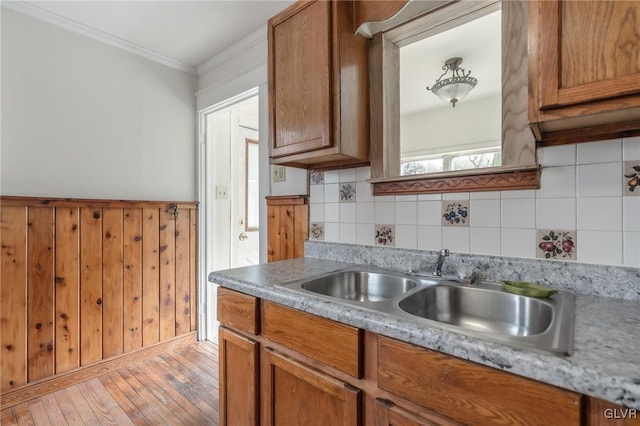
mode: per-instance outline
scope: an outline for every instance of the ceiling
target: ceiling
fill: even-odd
[[[453,57],[459,57],[463,59],[462,67],[478,80],[477,85],[465,99],[477,98],[500,94],[501,87],[501,12],[498,11],[400,48],[400,86],[401,114],[406,114],[429,108],[442,107],[452,108],[437,96],[426,89],[427,86],[431,87],[443,72],[442,68],[446,60]],[[451,77],[450,73],[443,78]]]
[[[162,0],[130,1],[88,1],[34,1],[22,2],[32,10],[45,12],[49,21],[59,18],[61,24],[79,24],[95,31],[121,40],[173,60],[193,70],[234,44],[255,32],[266,28],[266,21],[289,5],[294,1],[274,0],[246,0],[224,1],[211,0],[191,1],[166,1]]]

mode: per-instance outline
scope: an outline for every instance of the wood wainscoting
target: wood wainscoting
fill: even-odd
[[[190,202],[163,202],[35,198],[2,196],[0,200],[0,356],[1,379],[0,392],[5,394],[29,384],[86,367],[190,334],[196,329],[197,204]]]

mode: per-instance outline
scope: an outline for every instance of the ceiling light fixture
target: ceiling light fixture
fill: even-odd
[[[464,98],[477,84],[477,79],[470,76],[471,71],[466,72],[460,66],[463,58],[455,57],[447,60],[442,68],[444,72],[436,81],[436,83],[430,88],[426,89],[432,92],[446,102],[451,102],[454,108],[458,101]],[[442,78],[451,70],[451,76],[443,80]]]

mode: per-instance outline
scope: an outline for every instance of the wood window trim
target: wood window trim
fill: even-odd
[[[460,2],[451,4],[387,31],[375,34],[370,44],[371,120],[371,172],[374,195],[488,191],[493,190],[518,190],[539,188],[540,175],[536,157],[536,142],[528,124],[527,17],[528,7],[525,1],[514,1],[502,2],[503,24],[502,50],[503,62],[503,79],[502,96],[503,100],[502,115],[502,156],[504,166],[487,169],[407,176],[400,176],[399,111],[399,47],[420,34],[425,34],[425,28],[445,27],[449,28],[474,19],[486,12],[487,8],[496,8],[501,2],[493,0],[473,3]]]

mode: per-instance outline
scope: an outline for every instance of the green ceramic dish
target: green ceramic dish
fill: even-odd
[[[547,298],[558,292],[558,291],[540,285],[536,283],[524,282],[510,281],[502,280],[502,285],[505,291],[516,294],[533,297],[542,298]]]

